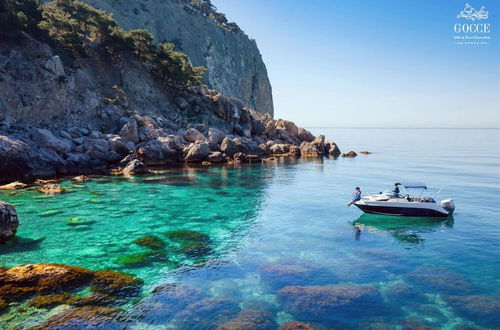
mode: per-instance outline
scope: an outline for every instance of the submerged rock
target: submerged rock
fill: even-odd
[[[52,316],[46,321],[39,326],[32,328],[33,329],[73,329],[94,328],[117,329],[123,329],[125,325],[115,319],[121,311],[114,308],[98,306],[94,307],[88,306],[82,307],[75,307],[63,310],[62,312]]]
[[[205,242],[207,243],[211,241],[210,236],[206,234],[194,231],[188,230],[178,230],[174,231],[169,231],[164,234],[171,240],[176,242],[181,243],[192,241]]]
[[[189,305],[183,310],[177,314],[174,320],[174,323],[177,329],[215,329],[220,325],[232,319],[240,312],[240,308],[237,302],[229,298],[221,297],[216,298],[207,298]]]
[[[162,250],[152,250],[146,252],[130,254],[131,255],[121,256],[116,259],[116,263],[125,267],[132,268],[139,267],[143,267],[149,265],[153,262],[158,261],[164,261],[168,259],[167,253]]]
[[[296,316],[302,320],[323,322],[334,321],[349,321],[362,319],[370,316],[370,314],[376,313],[377,307],[383,303],[383,299],[376,288],[370,286],[336,285],[334,286],[287,286],[280,290],[277,295],[278,300],[283,306],[286,311]]]
[[[11,268],[0,272],[0,298],[6,301],[14,301],[25,298],[35,293],[45,293],[81,287],[89,283],[93,276],[92,271],[79,267],[55,264],[29,264]]]
[[[406,281],[425,291],[456,295],[459,294],[465,294],[472,290],[472,286],[467,278],[464,276],[447,269],[436,267],[420,267],[405,275]]]
[[[17,231],[19,224],[19,219],[15,207],[11,204],[1,201],[0,202],[0,244],[4,244],[7,241],[13,239]]]
[[[445,296],[445,300],[453,309],[457,314],[481,325],[494,328],[500,324],[500,296],[473,295],[471,296]]]
[[[272,290],[277,290],[286,286],[295,285],[307,285],[332,284],[337,281],[336,277],[332,273],[325,269],[312,263],[296,261],[295,262],[279,261],[278,262],[261,265],[259,271],[261,281]]]
[[[206,297],[202,292],[202,291],[194,287],[188,285],[173,283],[168,283],[157,287],[153,290],[151,295],[143,300],[135,307],[131,313],[134,317],[145,323],[152,324],[163,324],[168,322],[175,314],[191,304]]]
[[[162,249],[165,247],[165,242],[160,238],[156,236],[146,236],[133,240],[135,244],[149,248],[153,250]]]
[[[234,319],[224,323],[219,326],[216,330],[259,330],[276,329],[278,324],[274,321],[273,315],[269,312],[261,310],[244,310],[237,315]]]
[[[314,328],[310,325],[306,323],[295,321],[289,321],[291,322],[284,323],[280,325],[279,330],[314,330]]]
[[[57,294],[39,295],[30,300],[29,305],[37,308],[41,308],[52,307],[64,304],[71,305],[76,299],[76,297],[67,293],[59,293]]]
[[[109,270],[104,270],[100,271],[97,271],[94,273],[94,277],[90,285],[90,289],[94,292],[101,293],[113,296],[128,296],[137,294],[142,286],[143,282],[142,280],[137,278],[133,275],[128,274]]]
[[[406,304],[408,302],[414,303],[419,302],[425,302],[429,300],[426,295],[421,292],[413,287],[405,283],[400,283],[391,286],[384,291],[384,294],[390,302],[395,304],[402,305]]]

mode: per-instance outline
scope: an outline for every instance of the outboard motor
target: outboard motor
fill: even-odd
[[[453,214],[453,213],[455,209],[455,205],[453,200],[451,199],[445,199],[440,202],[440,206],[447,211],[450,215]]]

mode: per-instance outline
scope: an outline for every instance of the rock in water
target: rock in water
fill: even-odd
[[[15,235],[19,224],[19,220],[14,206],[6,202],[0,201],[0,244],[4,244],[7,241],[12,239]]]
[[[143,174],[148,173],[150,172],[147,167],[148,166],[144,165],[140,160],[135,159],[131,161],[130,161],[122,171],[123,174],[131,175],[132,174]]]
[[[63,188],[58,184],[54,183],[49,183],[51,184],[46,184],[39,188],[38,191],[45,194],[51,194],[51,195],[55,194],[59,194],[64,192],[66,190]]]
[[[0,190],[13,190],[22,189],[28,186],[25,184],[17,181],[4,185],[0,186]]]

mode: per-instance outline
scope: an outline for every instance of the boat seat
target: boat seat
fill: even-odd
[[[375,197],[375,200],[378,201],[388,201],[389,199],[388,197],[384,197],[380,196],[382,197]]]

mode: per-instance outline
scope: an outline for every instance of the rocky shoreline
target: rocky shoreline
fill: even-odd
[[[31,182],[35,179],[69,175],[115,173],[133,174],[148,172],[148,166],[181,165],[187,163],[201,163],[207,165],[217,163],[237,164],[244,162],[258,162],[270,156],[315,157],[322,157],[326,155],[337,157],[341,155],[339,148],[333,141],[325,141],[323,134],[316,137],[305,129],[296,126],[293,122],[280,119],[274,120],[267,114],[263,115],[244,106],[240,100],[227,97],[215,91],[202,88],[192,88],[190,96],[176,98],[177,106],[184,111],[189,111],[201,105],[205,108],[210,108],[219,119],[217,124],[203,123],[198,124],[190,123],[181,126],[162,117],[134,114],[129,117],[122,117],[117,120],[116,128],[104,131],[88,126],[72,126],[61,129],[34,128],[15,124],[14,120],[8,118],[0,123],[0,156],[3,160],[0,166],[0,182],[5,183],[16,180]]]

